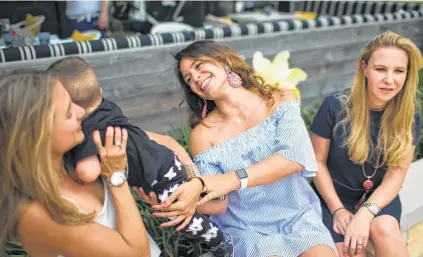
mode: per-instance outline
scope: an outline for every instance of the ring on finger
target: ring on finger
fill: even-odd
[[[115,144],[117,146],[121,146],[121,142],[120,141],[116,141]]]

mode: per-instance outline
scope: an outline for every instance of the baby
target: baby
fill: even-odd
[[[70,152],[77,176],[82,182],[91,182],[99,178],[101,170],[100,164],[97,154],[97,149],[94,143],[92,133],[98,129],[103,140],[107,126],[118,126],[128,131],[127,151],[128,159],[128,182],[130,186],[142,187],[145,192],[154,191],[158,196],[159,201],[163,202],[177,187],[185,181],[185,167],[172,150],[150,139],[149,136],[161,143],[166,143],[162,136],[154,133],[144,131],[130,123],[121,110],[116,104],[102,97],[102,90],[94,70],[80,57],[71,56],[57,61],[47,69],[56,76],[68,91],[73,102],[86,109],[86,116],[82,122],[82,129],[86,137],[85,141]],[[233,256],[233,244],[231,236],[223,233],[207,216],[195,213],[189,224],[181,233],[195,242],[208,244],[215,257],[226,257]],[[180,145],[175,142],[179,148],[170,146],[175,149],[181,149]]]

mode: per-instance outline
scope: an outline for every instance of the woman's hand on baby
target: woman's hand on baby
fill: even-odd
[[[101,163],[101,175],[109,178],[113,172],[126,170],[127,164],[126,146],[128,135],[126,129],[122,129],[119,127],[108,127],[106,131],[105,139],[105,143],[103,147],[99,131],[93,131],[93,138],[97,148],[100,157]]]
[[[179,185],[165,201],[160,204],[153,205],[153,210],[158,211],[152,215],[155,217],[159,217],[170,218],[175,217],[171,221],[161,224],[161,227],[164,228],[180,225],[175,229],[179,231],[183,229],[188,225],[192,218],[196,210],[197,205],[202,189],[202,183],[197,179],[192,179],[191,181],[183,184]],[[149,199],[152,203],[157,202],[157,198],[155,194],[148,197],[144,192],[144,196],[139,194],[143,199]]]
[[[198,205],[204,204],[211,200],[222,197],[235,190],[239,189],[240,183],[234,172],[230,172],[222,175],[212,175],[202,176],[203,179],[207,188],[207,195],[202,198],[198,203]]]

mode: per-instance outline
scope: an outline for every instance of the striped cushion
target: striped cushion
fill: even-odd
[[[346,15],[363,14],[371,14],[373,15],[383,13],[392,13],[396,12],[400,10],[410,11],[417,10],[423,8],[423,3],[407,2],[377,1],[299,1],[294,3],[294,11],[301,11],[314,12],[320,15],[327,15],[340,17]]]
[[[294,20],[253,24],[241,24],[230,27],[207,29],[197,29],[191,32],[179,32],[150,35],[130,36],[118,38],[110,38],[92,41],[66,43],[53,45],[27,46],[9,48],[0,50],[0,63],[16,61],[30,60],[42,58],[57,57],[78,54],[87,54],[96,52],[113,51],[123,49],[136,48],[168,44],[178,44],[191,41],[210,39],[214,39],[271,33],[279,32],[281,33],[291,31],[323,29],[329,27],[345,26],[366,23],[383,23],[391,21],[397,21],[423,19],[423,5],[418,10],[414,10],[391,13],[366,14],[343,15],[339,17],[335,16],[321,16],[314,20]]]

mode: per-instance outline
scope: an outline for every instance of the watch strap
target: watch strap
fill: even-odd
[[[381,210],[379,206],[375,203],[371,202],[366,202],[362,204],[362,207],[366,207],[373,215],[377,216]]]
[[[235,173],[241,184],[240,189],[244,189],[247,188],[248,184],[248,175],[245,169],[246,168],[242,168],[237,170],[236,169]]]

